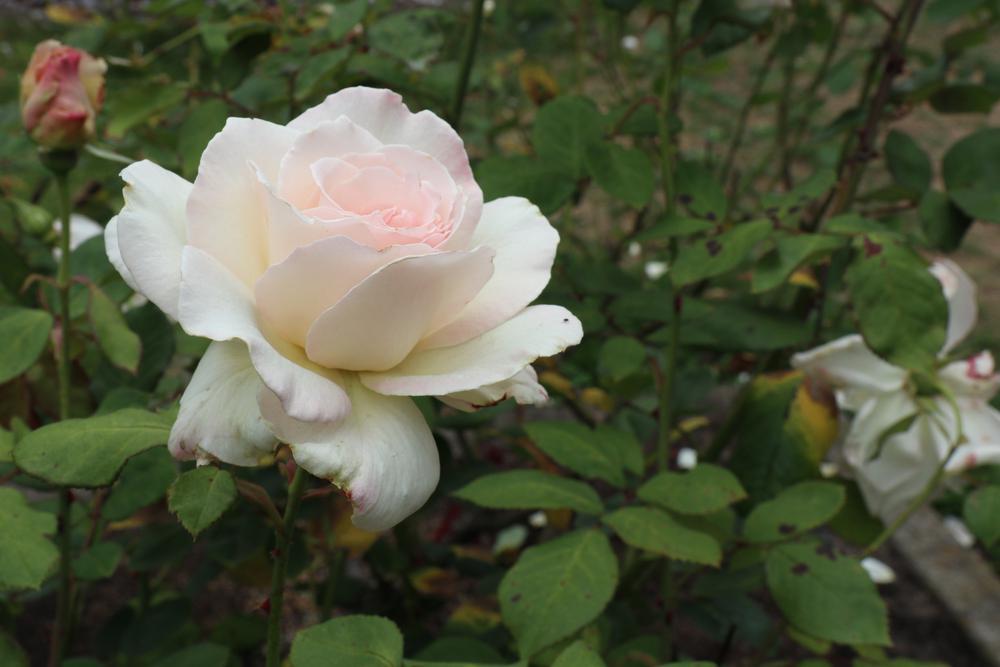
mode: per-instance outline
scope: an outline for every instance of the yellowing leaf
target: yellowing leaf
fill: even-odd
[[[791,405],[787,422],[790,429],[799,433],[804,441],[806,454],[811,461],[817,464],[822,461],[830,447],[837,438],[839,428],[837,404],[832,390],[807,376],[799,386]]]
[[[525,93],[537,106],[541,106],[559,94],[559,85],[543,66],[535,64],[524,64],[519,71],[519,78],[521,86]]]

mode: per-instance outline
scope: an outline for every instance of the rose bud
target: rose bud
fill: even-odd
[[[95,118],[103,103],[105,62],[75,48],[63,45],[55,40],[47,40],[37,45],[27,68],[22,77],[20,97],[23,123],[31,138],[43,147],[55,149],[69,149],[79,147],[95,136]]]

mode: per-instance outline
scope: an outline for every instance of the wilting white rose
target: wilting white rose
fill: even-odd
[[[919,397],[907,371],[883,361],[866,347],[860,335],[850,335],[793,357],[792,364],[836,387],[839,407],[854,413],[844,439],[844,457],[851,468],[871,511],[888,522],[900,514],[926,487],[955,444],[958,434],[955,410],[944,396]],[[1000,387],[1000,380],[991,353],[987,351],[941,366],[937,380],[954,394],[961,418],[963,440],[948,460],[945,472],[954,474],[983,463],[1000,462],[1000,414],[988,404]],[[970,278],[953,262],[941,259],[929,268],[941,283],[949,308],[946,342],[939,355],[944,358],[970,333],[977,319],[976,289]],[[906,428],[885,437],[894,426]]]
[[[232,118],[207,146],[193,184],[145,160],[123,170],[126,205],[105,231],[108,255],[125,280],[180,323],[188,333],[213,340],[185,392],[169,444],[173,455],[251,466],[269,459],[278,441],[288,443],[299,466],[344,488],[355,506],[354,523],[369,530],[387,529],[419,508],[434,490],[440,471],[432,433],[409,396],[434,396],[465,410],[510,398],[534,404],[547,397],[529,363],[557,353],[582,339],[581,324],[566,308],[530,305],[548,282],[559,236],[534,204],[513,196],[484,204],[462,142],[452,128],[431,112],[411,113],[395,92],[355,87],[338,92],[283,126],[256,119]]]

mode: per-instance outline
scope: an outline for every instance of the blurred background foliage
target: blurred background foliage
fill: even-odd
[[[939,664],[889,661],[896,653],[960,666],[984,663],[932,603],[927,619],[945,629],[936,646],[913,624],[892,627],[897,649],[889,649],[884,603],[857,565],[834,548],[855,552],[881,531],[850,480],[817,481],[838,427],[832,400],[786,371],[790,353],[853,330],[894,332],[941,323],[940,308],[925,321],[894,321],[864,307],[844,279],[849,266],[876,245],[901,248],[888,279],[912,285],[920,254],[953,253],[982,284],[983,324],[967,347],[994,342],[1000,315],[996,277],[1000,214],[1000,57],[996,0],[794,0],[486,0],[467,93],[456,98],[464,45],[477,3],[365,0],[325,3],[153,0],[142,2],[2,3],[0,87],[0,341],[8,348],[0,357],[0,474],[19,485],[32,503],[6,496],[11,534],[34,538],[39,566],[25,581],[0,580],[14,592],[0,600],[0,664],[36,664],[45,653],[54,585],[45,566],[55,503],[44,484],[12,467],[10,449],[28,432],[56,418],[54,363],[44,351],[55,292],[41,276],[53,275],[55,188],[20,125],[17,81],[36,41],[52,36],[104,58],[110,64],[99,136],[71,176],[74,209],[102,225],[122,207],[119,170],[144,157],[193,180],[201,152],[229,116],[255,116],[281,123],[350,84],[386,87],[458,124],[487,199],[522,194],[539,205],[563,235],[554,277],[544,301],[565,304],[585,322],[584,343],[538,369],[554,400],[546,411],[522,410],[509,402],[466,415],[424,400],[442,455],[442,485],[423,511],[388,535],[369,535],[351,527],[347,501],[317,485],[303,506],[286,617],[288,635],[342,613],[382,614],[403,630],[407,655],[426,663],[452,661],[636,667],[696,657],[728,665]],[[130,457],[114,483],[78,493],[72,522],[80,616],[71,654],[92,656],[63,665],[260,665],[271,531],[254,493],[283,494],[282,467],[237,471],[243,497],[194,541],[168,511],[165,496],[182,468],[159,446]],[[74,285],[73,413],[83,418],[132,407],[170,412],[207,342],[189,337],[150,304],[138,303],[105,258],[103,240],[95,235],[73,250]],[[942,497],[941,509],[967,517],[985,552],[997,558],[998,533],[990,519],[1000,472],[986,467],[969,475]],[[326,665],[347,637],[373,633],[383,665],[399,663],[393,627],[320,625],[292,648],[293,665]],[[557,580],[573,589],[546,611],[512,608],[509,586],[543,590]],[[698,466],[700,478],[676,470],[681,447],[728,467]],[[664,475],[684,476],[691,492],[678,500]],[[776,532],[774,517],[797,512],[798,529]],[[822,573],[804,584],[787,574],[804,565]],[[816,504],[811,514],[797,502],[803,481]],[[914,599],[887,592],[894,615]],[[545,473],[544,488],[531,498],[533,475]],[[601,521],[619,537],[612,552]],[[675,378],[664,404],[663,375]],[[566,570],[579,557],[585,571]]]

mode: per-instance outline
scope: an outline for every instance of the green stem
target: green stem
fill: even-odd
[[[673,316],[670,323],[668,342],[664,351],[665,361],[665,367],[662,372],[659,393],[659,433],[657,451],[658,468],[662,471],[669,467],[674,403],[674,387],[676,375],[677,356],[682,305],[682,297],[678,293],[675,297]]]
[[[305,488],[308,474],[299,466],[288,489],[288,497],[283,517],[282,530],[275,530],[275,552],[271,583],[269,618],[268,617],[266,667],[280,667],[281,633],[281,623],[283,608],[284,592],[290,548],[292,544],[295,517]]]
[[[671,2],[668,16],[667,47],[669,51],[666,60],[662,85],[659,96],[658,130],[660,147],[662,188],[664,196],[665,213],[669,215],[673,212],[675,195],[674,190],[674,145],[671,118],[672,111],[675,107],[674,103],[676,70],[678,62],[676,52],[678,29],[677,25],[678,1]]]
[[[473,0],[473,14],[467,31],[461,63],[461,68],[454,94],[450,121],[456,132],[460,128],[465,99],[472,68],[475,58],[477,45],[481,29],[483,10],[485,0]]]
[[[61,254],[57,275],[59,299],[59,344],[55,354],[57,367],[59,419],[64,420],[70,418],[70,373],[69,346],[71,334],[70,305],[71,270],[70,236],[71,200],[68,175],[76,159],[75,153],[61,153],[52,155],[42,154],[42,161],[52,172],[57,186],[61,223],[60,250]],[[50,641],[49,666],[54,667],[61,663],[67,645],[71,618],[73,590],[70,517],[72,497],[70,489],[62,489],[59,493],[59,507],[57,517],[57,543],[60,554],[59,565],[59,585],[57,594],[56,615]]]
[[[935,491],[945,475],[946,467],[952,456],[964,439],[964,434],[961,414],[958,406],[953,396],[946,391],[941,394],[948,402],[954,414],[957,432],[955,439],[946,455],[936,469],[935,473],[922,491],[906,508],[903,512],[886,527],[863,551],[862,556],[869,556],[885,543],[914,513],[922,507]]]

